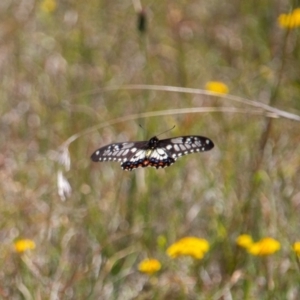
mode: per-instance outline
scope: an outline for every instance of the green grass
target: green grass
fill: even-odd
[[[261,1],[256,3],[235,0],[230,2],[208,1],[144,2],[147,25],[145,33],[137,30],[137,12],[130,1],[60,1],[53,12],[43,12],[39,2],[6,1],[0,8],[0,85],[1,112],[0,157],[0,239],[0,299],[295,299],[300,298],[300,276],[299,259],[292,250],[293,243],[300,240],[299,215],[300,211],[299,80],[299,29],[285,30],[277,25],[278,14],[289,12],[292,6],[285,1]],[[92,163],[89,156],[96,148],[112,142],[147,139],[174,126],[174,130],[160,137],[195,134],[207,136],[215,142],[215,148],[208,152],[181,158],[172,167],[161,170],[149,168],[125,173],[117,163]],[[211,248],[202,260],[196,261],[191,258],[170,259],[165,250],[177,240],[188,235],[207,239]],[[281,250],[267,257],[252,256],[236,245],[235,239],[242,233],[248,233],[256,240],[270,235],[281,243]],[[159,259],[163,269],[151,276],[138,272],[138,264],[146,257]],[[204,92],[205,82],[218,80],[228,85],[231,96],[218,96]],[[57,177],[60,172],[69,183],[73,191],[65,200],[58,194]],[[14,243],[22,238],[35,241],[36,249],[19,253],[14,250]],[[65,159],[69,156],[71,163],[69,170]],[[264,104],[281,110],[276,113]]]

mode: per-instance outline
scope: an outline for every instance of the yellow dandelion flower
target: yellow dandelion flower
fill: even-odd
[[[20,253],[25,252],[25,251],[35,249],[36,246],[34,241],[29,239],[23,239],[16,241],[14,244],[15,250]]]
[[[167,253],[171,258],[175,258],[179,256],[191,256],[194,258],[198,259],[202,259],[204,255],[209,249],[209,244],[207,240],[194,237],[185,237],[173,244],[167,249]]]
[[[294,243],[293,248],[293,249],[298,256],[300,256],[300,241],[298,241]]]
[[[241,247],[248,249],[253,243],[252,237],[250,235],[246,234],[243,234],[239,236],[238,237],[236,240],[237,245],[239,245]]]
[[[154,259],[145,259],[139,264],[138,269],[140,272],[145,273],[149,275],[150,275],[160,270],[161,268],[161,264],[158,260]]]
[[[229,92],[229,88],[228,87],[225,83],[217,81],[210,81],[206,83],[205,88],[208,91],[223,94],[227,94]]]
[[[279,250],[280,248],[280,243],[276,240],[272,238],[268,237],[266,237],[257,242],[252,244],[248,249],[248,252],[253,255],[258,256],[264,256],[273,254]]]
[[[298,9],[294,9],[291,13],[287,14],[283,14],[279,15],[278,19],[277,19],[279,26],[283,28],[287,28],[292,29],[300,26],[300,8],[296,8]]]
[[[41,3],[40,7],[43,12],[47,13],[51,13],[55,11],[57,6],[57,4],[55,0],[45,0]]]

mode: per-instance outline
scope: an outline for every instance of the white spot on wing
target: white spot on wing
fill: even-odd
[[[180,151],[179,146],[175,144],[174,147],[174,148],[176,151]]]
[[[180,137],[176,138],[171,139],[171,142],[175,144],[181,144],[182,142],[182,138]]]
[[[125,150],[122,150],[117,153],[116,154],[117,156],[121,156],[124,151]]]
[[[134,143],[123,143],[122,146],[123,146],[122,149],[128,149],[134,146]],[[131,149],[131,150],[132,151],[134,148]]]
[[[183,152],[185,149],[186,149],[184,145],[180,144],[179,146]]]
[[[159,149],[156,149],[157,154],[164,159],[168,157],[167,153],[162,149],[158,148]]]
[[[140,150],[131,158],[133,159],[129,160],[134,162],[137,161],[141,159],[145,159],[146,155],[146,154],[145,150]]]

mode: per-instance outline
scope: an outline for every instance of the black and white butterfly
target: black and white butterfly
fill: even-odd
[[[91,156],[91,160],[95,162],[112,161],[119,161],[123,170],[132,170],[141,167],[147,167],[149,166],[157,168],[164,168],[173,164],[179,157],[196,152],[201,152],[210,150],[214,147],[214,143],[208,138],[200,136],[183,136],[160,140],[155,136],[148,141],[127,142],[110,144],[96,150]]]

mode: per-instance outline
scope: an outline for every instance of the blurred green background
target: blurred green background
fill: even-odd
[[[252,108],[245,103],[238,104],[225,97],[160,91],[153,89],[126,89],[124,85],[141,84],[203,89],[208,81],[221,81],[228,86],[230,94],[257,101],[300,115],[300,61],[299,28],[287,30],[278,26],[277,19],[280,14],[289,12],[295,3],[283,0],[240,1],[104,1],[5,0],[0,3],[0,95],[1,99],[0,164],[1,191],[0,206],[0,299],[300,299],[299,259],[292,250],[293,243],[300,239],[300,133],[299,122],[284,118],[272,119],[267,116],[252,114]],[[91,163],[90,156],[95,149],[108,143],[147,139],[168,129],[174,125],[175,129],[159,138],[181,135],[204,135],[213,140],[216,147],[211,151],[182,158],[171,167],[161,170],[150,168],[125,173],[117,163]],[[195,261],[190,258],[170,259],[164,252],[169,245],[186,235],[207,239],[211,248],[203,260]],[[256,240],[269,235],[281,243],[281,251],[266,257],[253,257],[236,245],[235,239],[245,232]],[[225,112],[172,114],[150,117],[134,117],[126,121],[113,123],[115,119],[163,110],[169,111],[178,108],[200,108],[206,106],[221,109]],[[162,263],[162,270],[151,276],[138,272],[138,265],[145,257],[154,257]],[[22,238],[34,241],[35,249],[19,252],[14,249],[14,243]],[[242,108],[246,113],[227,113],[226,107]],[[78,134],[72,143],[65,143],[73,134]]]

